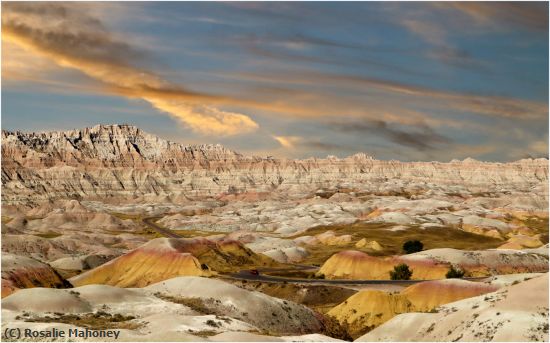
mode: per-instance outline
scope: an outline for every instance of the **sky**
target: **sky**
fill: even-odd
[[[247,155],[299,158],[335,156],[343,157],[362,152],[379,159],[409,161],[447,161],[469,157],[489,161],[507,161],[548,156],[548,2],[184,2],[2,2],[2,129],[29,131],[65,130],[103,124],[132,124],[161,137],[186,144],[218,143]]]

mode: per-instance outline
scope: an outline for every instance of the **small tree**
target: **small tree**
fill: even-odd
[[[423,243],[421,241],[417,240],[408,240],[410,241],[406,241],[403,245],[403,250],[408,254],[409,254],[422,251],[423,247]]]
[[[409,280],[411,277],[413,273],[414,272],[410,270],[408,265],[406,264],[401,264],[394,266],[394,270],[389,272],[391,280]]]
[[[459,269],[455,269],[454,266],[451,265],[450,269],[449,270],[446,274],[446,278],[461,278],[463,277],[465,273],[463,270]]]

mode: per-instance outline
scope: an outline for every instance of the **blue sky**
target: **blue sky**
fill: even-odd
[[[243,153],[293,158],[339,156],[365,152],[381,159],[446,161],[469,156],[483,160],[505,161],[548,155],[548,3],[510,2],[429,2],[191,2],[89,3],[2,3],[2,129],[34,131],[80,128],[101,123],[130,123],[168,139],[189,144],[218,142]]]

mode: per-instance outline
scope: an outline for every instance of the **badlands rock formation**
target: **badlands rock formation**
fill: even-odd
[[[79,322],[83,322],[90,318],[96,318],[96,322],[118,316],[118,320],[108,321],[109,325],[117,325],[121,332],[121,341],[203,341],[220,333],[231,332],[246,334],[271,333],[283,336],[310,334],[321,331],[322,325],[317,314],[304,306],[268,296],[258,292],[248,291],[218,280],[195,277],[179,277],[138,289],[125,289],[104,285],[89,285],[67,290],[59,289],[37,288],[22,290],[2,300],[2,313],[3,323],[11,327],[43,329],[55,327],[59,329],[76,328]],[[331,339],[322,335],[316,335],[315,339],[325,341]],[[258,335],[259,340],[277,339],[274,337]],[[44,317],[57,318],[58,323],[47,321]],[[96,329],[105,327],[91,327]]]
[[[507,163],[489,163],[469,159],[447,163],[380,161],[361,153],[345,158],[291,160],[242,155],[218,145],[186,145],[169,142],[129,125],[100,125],[80,130],[38,133],[2,132],[2,231],[3,325],[12,327],[61,328],[99,324],[121,327],[122,340],[205,340],[328,341],[324,333],[349,340],[346,326],[355,337],[405,311],[431,311],[442,304],[506,287],[512,289],[526,278],[524,274],[548,271],[548,159],[528,159]],[[323,282],[321,274],[330,279],[389,279],[389,271],[398,263],[407,263],[413,271],[413,279],[444,279],[450,266],[460,267],[473,276],[491,276],[490,281],[474,284],[459,280],[441,280],[415,285],[399,293],[388,293],[381,290],[401,291],[401,285],[382,285],[376,290],[360,291],[346,303],[341,302],[359,290],[323,285],[264,282],[245,270],[256,269],[280,277],[308,277],[310,282]],[[403,256],[402,243],[413,238],[423,241],[425,251]],[[254,281],[222,276],[241,288],[218,280],[222,273],[239,271]],[[277,299],[255,292],[245,291],[244,287],[283,298]],[[77,288],[72,290],[54,289],[68,286],[66,278]],[[309,265],[296,269],[284,263]],[[320,315],[330,311],[337,319]],[[310,266],[320,266],[317,276]],[[545,291],[539,284],[532,292]],[[44,296],[49,301],[34,304]],[[320,312],[293,303],[300,302]]]
[[[401,292],[412,304],[416,311],[427,312],[441,305],[495,291],[500,288],[498,285],[481,282],[474,282],[458,279],[446,279],[444,280],[438,280],[423,282],[408,287]]]
[[[411,279],[435,279],[444,278],[449,268],[449,264],[426,258],[422,259],[411,259],[406,256],[382,257],[374,257],[362,252],[350,250],[337,253],[327,260],[318,272],[328,278],[335,279],[358,279],[385,280],[389,280],[389,273],[397,264],[406,263],[413,272]]]
[[[418,283],[410,286],[397,293],[392,293],[368,289],[360,291],[329,311],[328,314],[334,317],[347,328],[349,333],[354,337],[360,336],[399,314],[410,312],[434,312],[438,306],[465,299],[493,292],[505,286],[541,276],[541,274],[515,274],[513,282],[509,280],[496,280],[474,282],[458,279],[437,280]]]
[[[485,276],[493,274],[505,274],[539,272],[545,272],[548,268],[548,249],[538,249],[533,251],[499,250],[464,251],[446,248],[447,249],[434,249],[408,255],[387,257],[374,257],[362,252],[349,250],[340,252],[329,258],[320,268],[319,273],[330,279],[369,279],[378,280],[389,279],[389,273],[396,265],[406,263],[413,272],[411,278],[426,280],[444,278],[451,265],[457,266],[472,276]]]
[[[496,249],[473,251],[465,251],[447,248],[443,249],[434,249],[420,252],[405,256],[406,258],[415,259],[429,259],[439,261],[444,261],[459,267],[473,276],[483,276],[491,274],[508,274],[521,273],[544,272],[548,271],[548,246],[537,249],[526,249],[522,251],[514,250],[502,250]]]
[[[275,262],[268,257],[254,254],[237,242],[229,240],[212,241],[204,238],[183,239],[167,238],[159,238],[150,241],[142,246],[96,268],[70,279],[71,283],[76,286],[91,284],[104,284],[121,287],[143,287],[164,280],[180,276],[210,276],[216,271],[226,271],[249,266],[271,266]]]
[[[413,306],[406,296],[399,294],[391,294],[387,292],[375,290],[363,290],[347,299],[346,301],[330,310],[327,314],[334,317],[340,322],[344,324],[348,327],[348,331],[354,337],[358,337],[358,335],[368,331],[394,317],[395,315],[413,311]]]
[[[257,193],[278,191],[290,194],[304,194],[325,187],[332,189],[336,186],[362,189],[376,194],[406,193],[415,194],[430,188],[430,184],[448,186],[459,185],[472,192],[504,189],[516,192],[528,192],[548,181],[548,162],[544,159],[528,159],[510,163],[484,163],[469,159],[450,163],[379,161],[361,153],[344,159],[338,158],[295,160],[252,157],[244,156],[218,145],[187,146],[164,140],[129,125],[99,125],[91,128],[61,132],[29,133],[2,131],[2,201],[7,204],[26,204],[59,198],[100,199],[115,197],[128,199],[153,194],[159,197],[170,197],[251,192]]]
[[[548,341],[548,273],[532,279],[505,287],[495,292],[447,304],[439,307],[437,313],[411,313],[398,315],[384,324],[361,337],[357,341],[453,341]]]
[[[69,286],[68,282],[64,280],[56,271],[46,264],[36,260],[26,257],[19,256],[6,253],[2,253],[2,287],[1,294],[2,298],[7,296],[20,289],[26,288],[41,287],[60,288]]]

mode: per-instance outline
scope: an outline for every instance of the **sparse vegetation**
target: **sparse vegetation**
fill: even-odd
[[[410,280],[411,277],[413,273],[409,268],[410,267],[406,264],[400,264],[396,266],[395,266],[393,271],[389,272],[391,281],[392,280]]]
[[[157,292],[153,295],[163,300],[179,304],[186,306],[199,313],[204,314],[216,314],[215,311],[210,308],[203,299],[195,297],[191,297],[187,298],[183,297],[175,297],[163,294],[159,292]]]
[[[460,278],[464,277],[465,272],[463,270],[454,268],[455,267],[451,265],[451,266],[449,270],[446,274],[446,278],[448,279],[453,278]]]
[[[213,320],[210,319],[206,321],[206,325],[208,325],[212,327],[216,327],[217,328],[221,326],[221,323],[219,322],[217,322]]]
[[[195,330],[190,329],[188,332],[193,335],[201,337],[207,337],[216,335],[218,333],[217,331],[209,330],[193,331]]]
[[[322,324],[321,334],[346,341],[353,341],[354,338],[349,334],[349,328],[347,322],[341,323],[333,317],[325,315],[321,320]]]
[[[245,289],[258,291],[271,296],[290,301],[307,306],[320,313],[326,313],[335,306],[343,302],[358,291],[339,286],[317,285],[312,284],[308,285],[288,283],[288,284],[267,283],[252,281],[245,285],[240,284],[240,282],[228,280],[228,281],[238,285]]]
[[[297,238],[303,236],[320,234],[332,229],[336,235],[343,235],[348,234],[352,236],[352,241],[344,245],[335,245],[329,246],[321,244],[305,247],[310,255],[300,264],[317,265],[322,265],[330,256],[343,250],[356,250],[363,251],[372,256],[380,256],[397,255],[403,253],[402,246],[404,241],[414,240],[421,236],[424,247],[424,250],[440,248],[449,248],[465,250],[479,250],[497,248],[503,244],[502,240],[459,230],[450,226],[445,229],[427,228],[423,229],[416,225],[411,225],[407,230],[395,231],[387,230],[394,225],[383,223],[370,223],[358,222],[353,224],[341,225],[319,226],[289,238]],[[355,247],[356,243],[363,238],[376,241],[385,248],[381,251],[375,251],[368,249]]]
[[[403,245],[403,251],[404,251],[408,254],[409,254],[422,251],[424,246],[422,242],[418,240],[408,240],[410,241],[406,241]]]
[[[37,236],[43,238],[50,239],[62,236],[62,234],[61,233],[53,232],[48,232],[46,233],[40,233],[34,234],[32,235]]]
[[[134,322],[135,316],[127,316],[117,313],[113,315],[104,311],[98,311],[94,313],[74,314],[65,314],[57,313],[41,316],[35,316],[24,319],[27,322],[50,323],[62,323],[74,325],[91,329],[101,330],[106,329],[125,329],[134,330],[141,327],[143,323]]]

